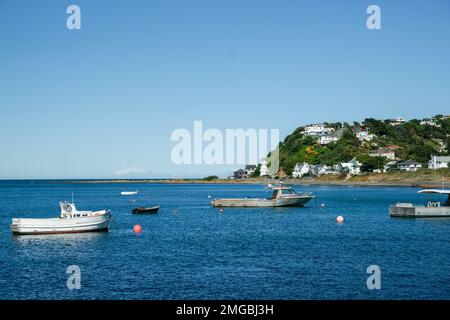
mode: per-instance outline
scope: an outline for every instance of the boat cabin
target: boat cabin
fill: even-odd
[[[278,187],[274,187],[272,188],[273,190],[272,198],[270,199],[276,199],[281,197],[282,196],[296,195],[296,193],[291,187],[285,186],[280,186]]]
[[[60,218],[71,218],[86,217],[90,215],[89,213],[91,212],[87,211],[78,211],[76,208],[74,203],[66,202],[60,202],[59,205],[60,205],[61,211]]]
[[[446,201],[440,202],[442,201],[430,201],[427,203],[427,207],[435,207],[446,206],[450,206],[450,190],[441,189],[443,190],[437,189],[426,189],[418,191],[419,194],[436,194],[443,195],[441,194],[447,195],[447,197]]]

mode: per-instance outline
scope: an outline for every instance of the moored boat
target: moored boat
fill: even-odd
[[[13,234],[22,235],[49,234],[55,234],[76,233],[89,232],[108,231],[111,215],[109,210],[91,211],[81,211],[77,210],[74,203],[66,202],[60,202],[61,213],[59,218],[13,218],[10,227]]]
[[[281,186],[271,186],[273,193],[271,198],[228,198],[230,199],[219,198],[210,202],[215,207],[272,207],[295,206],[303,206],[309,201],[315,197],[311,192],[301,193],[296,193],[291,186],[285,186],[279,185]]]
[[[121,195],[137,195],[138,193],[138,191],[123,191],[122,190]]]
[[[426,189],[418,191],[419,194],[428,194],[447,195],[447,199],[445,202],[437,201],[428,201],[426,205],[415,205],[411,203],[397,203],[390,206],[389,211],[391,217],[421,218],[432,217],[432,218],[441,217],[450,217],[450,190],[441,189]]]
[[[132,213],[135,214],[156,214],[160,208],[160,207],[158,204],[157,206],[147,207],[137,207],[132,209]]]

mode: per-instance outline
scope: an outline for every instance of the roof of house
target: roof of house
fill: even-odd
[[[433,159],[433,157],[437,160],[442,161],[446,161],[450,162],[450,156],[432,156]]]
[[[386,146],[385,148],[394,150],[397,149],[402,149],[402,147],[397,145],[388,145],[390,146]]]
[[[255,165],[246,165],[245,168],[247,170],[256,169],[257,166]]]
[[[413,165],[417,166],[418,165],[422,165],[422,164],[416,161],[412,160],[404,160],[406,161],[402,161],[396,164],[398,166],[408,166]]]
[[[378,149],[374,151],[374,150],[368,152],[371,154],[380,154],[391,153],[395,152],[391,149],[382,147]]]
[[[298,167],[302,167],[310,164],[306,163],[307,162],[297,162],[296,164],[296,168],[298,165]]]

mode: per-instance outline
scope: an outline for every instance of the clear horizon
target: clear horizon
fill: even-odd
[[[398,117],[421,119],[450,112],[450,3],[446,1],[328,1],[317,3],[302,1],[151,1],[114,1],[53,1],[36,2],[7,0],[0,2],[0,112],[1,155],[0,179],[111,179],[198,178],[213,174],[225,177],[241,165],[173,165],[169,154],[175,143],[170,140],[171,132],[179,128],[192,129],[195,120],[202,120],[206,128],[280,129],[281,140],[299,126],[320,122],[354,122],[367,118],[386,119]],[[381,7],[382,30],[368,30],[366,7],[375,3]],[[71,3],[81,7],[81,30],[68,30],[66,9]]]

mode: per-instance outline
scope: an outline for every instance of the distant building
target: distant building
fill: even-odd
[[[353,158],[353,159],[346,163],[340,163],[339,168],[342,173],[346,173],[350,175],[357,175],[361,174],[361,170],[362,164],[355,159],[357,158]]]
[[[336,165],[334,165],[330,167],[327,167],[327,169],[325,173],[326,174],[339,174],[343,173],[341,171],[342,167],[338,164]]]
[[[247,176],[250,176],[256,171],[257,167],[256,165],[246,165],[245,168],[245,170],[247,174]]]
[[[313,125],[309,125],[304,128],[303,132],[305,135],[314,136],[318,136],[327,135],[331,134],[334,130],[334,128],[331,128],[327,127],[323,124],[311,124]]]
[[[318,165],[314,165],[310,166],[310,170],[312,175],[316,176],[320,176],[326,174],[328,167],[326,165],[320,164],[316,164]]]
[[[297,163],[291,175],[295,178],[300,178],[307,175],[310,176],[320,176],[325,174],[336,173],[333,169],[323,164],[320,164],[312,165],[305,162],[299,163],[301,162]]]
[[[306,175],[310,172],[310,166],[309,164],[305,162],[301,163],[300,162],[296,164],[292,173],[292,176],[295,178],[300,178]]]
[[[400,149],[402,149],[402,147],[397,145],[389,145],[385,147],[384,148],[394,151]]]
[[[394,119],[390,119],[389,122],[390,125],[401,125],[407,122],[406,121],[405,119],[401,117],[398,117]]]
[[[422,168],[422,164],[416,161],[410,160],[404,160],[406,161],[402,161],[395,164],[395,168],[401,171],[410,171],[414,172],[421,168]]]
[[[396,158],[395,152],[389,148],[383,147],[385,148],[380,148],[374,151],[370,151],[369,154],[369,156],[374,157],[383,157],[390,160],[395,160]]]
[[[248,178],[247,172],[243,169],[239,169],[235,171],[234,172],[234,179],[244,179]]]
[[[363,142],[364,141],[370,142],[371,141],[375,138],[375,136],[374,134],[370,134],[366,131],[362,130],[357,132],[356,133],[356,137],[359,141]]]
[[[257,167],[256,165],[247,165],[246,164],[245,169],[239,169],[235,171],[234,172],[233,177],[234,175],[234,179],[246,179],[250,177],[255,171]]]
[[[436,127],[440,127],[439,123],[438,125],[435,119],[430,119],[426,118],[426,119],[421,120],[420,125],[427,125]]]
[[[324,145],[328,144],[332,142],[335,142],[339,140],[339,137],[332,135],[324,135],[319,137],[318,142],[319,144]]]
[[[261,160],[260,169],[260,176],[268,176],[269,174],[268,166],[268,162],[267,159],[263,159]]]
[[[432,156],[428,164],[428,168],[432,169],[436,169],[449,168],[450,156]]]

